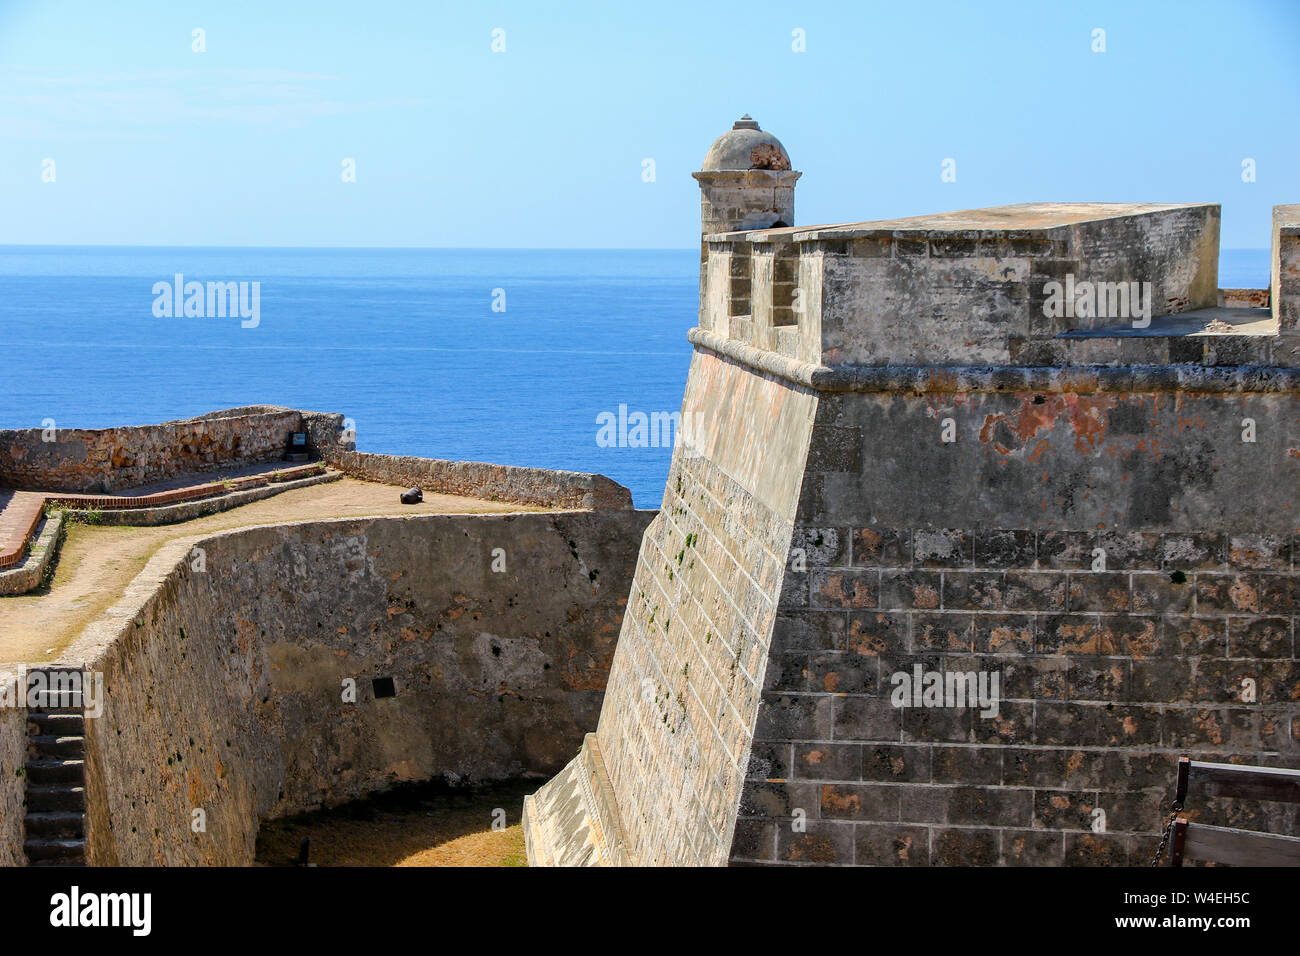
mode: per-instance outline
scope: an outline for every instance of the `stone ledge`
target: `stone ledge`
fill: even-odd
[[[687,333],[692,345],[798,385],[826,392],[900,392],[911,393],[1022,392],[1091,394],[1113,392],[1300,393],[1300,368],[1267,366],[1207,366],[1195,365],[1129,366],[872,366],[850,365],[829,367],[804,362],[729,339],[697,326]]]
[[[340,480],[345,476],[340,471],[323,471],[318,474],[309,474],[305,477],[266,484],[218,496],[151,507],[134,507],[102,511],[95,524],[117,526],[150,526],[177,523],[225,511],[288,491]],[[69,508],[69,512],[76,517],[86,517],[87,511]]]
[[[40,585],[56,554],[64,532],[63,520],[56,515],[43,521],[33,544],[23,560],[15,567],[0,573],[0,595],[9,596],[27,593]]]
[[[72,508],[101,509],[108,510],[157,508],[175,503],[221,496],[224,491],[286,483],[301,477],[311,477],[324,473],[326,466],[321,461],[302,465],[290,466],[267,473],[239,477],[142,495],[130,496],[103,496],[79,494],[52,494],[47,496],[46,504]]]
[[[354,478],[396,485],[415,485],[426,491],[549,508],[598,510],[603,509],[629,510],[633,508],[631,493],[627,488],[602,475],[517,466],[346,451],[331,460],[331,464]]]

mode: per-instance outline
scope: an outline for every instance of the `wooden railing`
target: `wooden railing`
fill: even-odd
[[[1180,814],[1174,820],[1171,853],[1171,866],[1181,866],[1184,860],[1195,860],[1239,866],[1300,866],[1300,837],[1194,823]],[[1198,762],[1185,757],[1179,760],[1176,806],[1182,808],[1191,790],[1202,797],[1222,797],[1300,803],[1300,770]]]

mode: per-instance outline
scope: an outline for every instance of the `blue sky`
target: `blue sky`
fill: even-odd
[[[110,244],[690,248],[698,235],[697,168],[711,141],[745,111],[782,139],[800,171],[795,220],[802,224],[882,218],[1021,201],[1221,201],[1224,247],[1266,247],[1272,204],[1300,201],[1300,57],[1300,2],[1152,3],[617,3],[167,2],[0,2],[0,244]],[[941,163],[956,160],[956,182],[941,182]],[[356,161],[356,182],[341,181],[345,158]],[[205,30],[206,53],[192,51],[194,28]],[[492,52],[492,30],[505,30],[505,52]],[[1255,160],[1256,182],[1242,182],[1244,159]],[[646,158],[655,160],[655,182],[641,178]],[[1097,28],[1105,31],[1105,53],[1092,52]],[[41,181],[46,159],[54,160],[54,182]],[[807,50],[794,52],[794,30],[803,30]]]

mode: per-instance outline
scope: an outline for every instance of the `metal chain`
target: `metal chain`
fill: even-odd
[[[1171,816],[1163,832],[1158,847],[1149,866],[1154,867],[1159,866],[1161,859],[1167,848],[1179,812],[1184,808],[1180,801],[1175,801],[1172,805],[1172,811]]]

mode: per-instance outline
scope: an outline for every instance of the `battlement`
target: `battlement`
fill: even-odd
[[[1220,211],[1216,204],[1095,203],[1030,203],[892,220],[705,234],[700,328],[708,333],[696,342],[727,340],[818,366],[1017,365],[1027,366],[1209,364],[1300,366],[1300,329],[1290,285],[1277,292],[1279,275],[1300,289],[1300,206],[1277,207],[1272,309],[1258,307],[1265,293],[1220,295],[1217,279]]]

